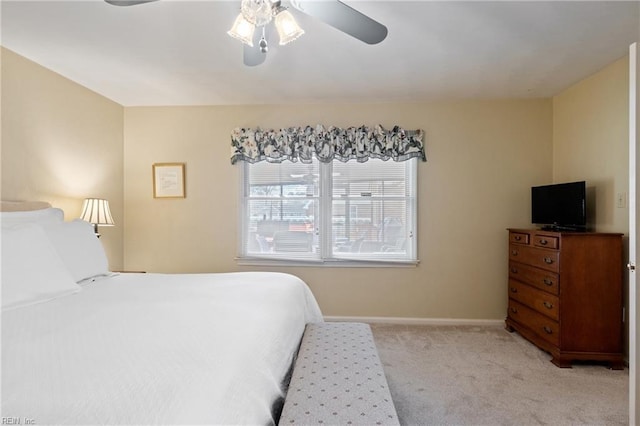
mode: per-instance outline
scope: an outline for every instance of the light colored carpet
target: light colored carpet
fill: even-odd
[[[371,324],[376,343],[401,424],[408,425],[610,425],[628,424],[628,370],[614,371],[602,365],[575,365],[570,369],[560,369],[550,362],[551,357],[531,344],[516,333],[509,333],[500,326],[428,326]]]

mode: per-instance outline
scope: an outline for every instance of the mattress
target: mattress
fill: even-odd
[[[221,274],[120,274],[96,280],[85,285],[82,291],[42,303],[2,312],[2,416],[33,420],[37,424],[274,424],[274,409],[283,399],[286,378],[307,323],[323,321],[320,310],[306,283],[291,275],[278,273],[249,272]]]

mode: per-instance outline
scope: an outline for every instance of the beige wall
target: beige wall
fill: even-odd
[[[624,240],[625,252],[623,259],[628,259],[628,205],[623,208],[617,207],[617,195],[622,194],[628,201],[629,175],[628,139],[629,131],[629,57],[626,56],[586,79],[567,89],[553,98],[554,182],[564,182],[578,180],[586,180],[589,191],[587,195],[591,197],[590,220],[595,230],[601,232],[619,232],[625,234]],[[628,278],[625,266],[621,263],[620,268],[624,284],[624,304],[627,308]],[[626,323],[624,336],[628,336],[628,323]]]
[[[623,194],[626,203],[628,196],[628,119],[629,103],[628,91],[629,61],[628,56],[615,62],[599,72],[569,88],[553,98],[553,178],[555,182],[565,182],[585,179],[590,190],[589,195],[595,196],[595,209],[590,220],[595,226],[595,231],[628,233],[628,209],[616,207],[617,194]]]
[[[84,197],[108,198],[117,226],[99,228],[112,269],[120,269],[123,264],[123,107],[6,49],[1,48],[2,72],[1,153],[1,198],[7,200],[44,200],[65,211],[65,219],[70,220],[79,216]]]
[[[409,129],[421,128],[425,131],[428,162],[419,164],[419,266],[410,268],[260,268],[296,273],[309,284],[326,315],[493,319],[504,318],[506,307],[506,226],[529,226],[529,186],[552,178],[552,117],[551,100],[533,100],[456,101],[412,104],[405,103],[309,105],[286,106],[125,108],[125,265],[127,269],[163,272],[220,272],[252,269],[238,267],[235,261],[238,221],[238,166],[230,166],[230,132],[236,126],[259,126],[267,128],[318,123],[341,126],[382,124],[385,128],[397,124]],[[187,199],[152,199],[151,168],[154,162],[186,162]]]
[[[534,184],[586,179],[597,195],[596,230],[627,232],[627,210],[614,207],[617,192],[627,192],[627,64],[626,57],[549,100],[442,101],[426,103],[398,103],[273,106],[130,108],[126,109],[3,48],[2,53],[2,107],[2,199],[44,199],[65,210],[68,220],[78,216],[83,197],[94,196],[110,199],[117,227],[101,229],[112,267],[163,272],[210,272],[258,269],[238,266],[234,260],[237,241],[238,167],[229,165],[230,131],[237,126],[276,127],[320,123],[341,126],[378,124],[425,130],[428,162],[419,164],[419,266],[408,268],[260,268],[296,273],[308,282],[326,315],[503,319],[506,306],[506,226],[529,226],[529,187]],[[151,166],[154,162],[187,162],[187,199],[163,200],[151,198]]]

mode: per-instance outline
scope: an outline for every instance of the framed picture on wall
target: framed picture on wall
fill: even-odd
[[[154,198],[185,198],[185,163],[156,163],[152,165],[153,177],[153,194]]]

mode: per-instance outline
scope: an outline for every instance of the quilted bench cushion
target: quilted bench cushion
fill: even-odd
[[[397,415],[369,325],[361,323],[329,322],[307,325],[295,365],[279,424],[284,426],[292,424],[359,425],[399,425]]]

